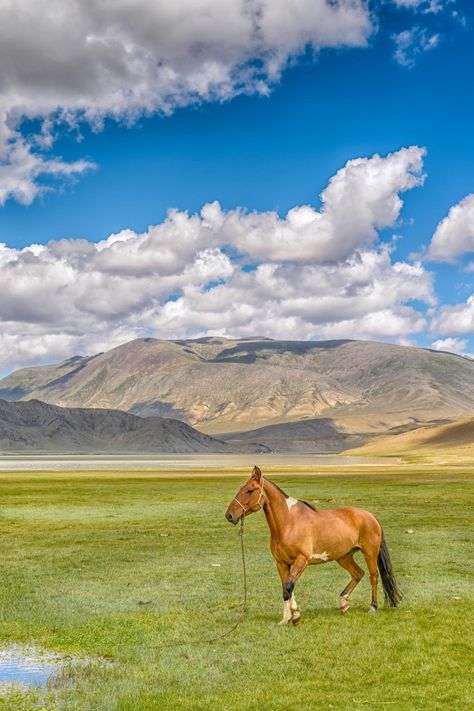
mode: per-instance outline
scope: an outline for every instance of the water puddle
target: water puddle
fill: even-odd
[[[11,647],[7,649],[0,649],[0,686],[18,685],[29,686],[45,686],[61,669],[65,662],[59,656],[42,654],[30,649],[26,650],[19,647]]]

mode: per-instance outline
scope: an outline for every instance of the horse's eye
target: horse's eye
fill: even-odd
[[[247,494],[249,494],[253,493],[253,489],[249,489],[248,491],[247,489]]]

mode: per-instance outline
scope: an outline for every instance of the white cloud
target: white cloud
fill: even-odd
[[[431,330],[436,333],[450,336],[451,335],[474,333],[474,295],[473,293],[464,304],[446,305],[440,308],[438,312],[433,314],[431,325]]]
[[[396,222],[402,205],[399,193],[422,183],[423,150],[413,147],[386,156],[351,160],[332,178],[323,194],[320,212],[309,206],[296,206],[282,219],[275,213],[247,213],[241,210],[223,211],[218,203],[206,204],[198,216],[172,210],[166,220],[141,234],[126,229],[96,244],[83,240],[59,240],[18,250],[0,246],[0,369],[45,359],[65,358],[76,353],[91,353],[148,333],[167,338],[214,334],[233,336],[259,335],[280,338],[402,338],[426,328],[425,316],[412,302],[434,303],[431,274],[418,262],[392,262],[392,245],[374,244],[379,230]]]
[[[10,196],[22,204],[29,204],[39,194],[46,192],[49,188],[45,185],[37,182],[38,177],[51,176],[58,178],[71,178],[95,167],[91,161],[81,160],[68,163],[58,158],[48,159],[32,151],[30,147],[17,132],[6,132],[2,142],[2,131],[0,127],[0,207]]]
[[[181,0],[177,2],[161,0],[24,0],[0,3],[0,179],[0,205],[10,196],[28,204],[43,188],[38,180],[42,176],[80,173],[92,166],[84,161],[67,165],[48,154],[59,126],[75,126],[84,120],[99,130],[106,117],[132,122],[139,116],[155,112],[170,113],[177,107],[201,101],[226,100],[240,93],[267,93],[290,61],[309,48],[314,52],[326,47],[364,46],[373,28],[365,0],[271,0]],[[26,140],[21,132],[22,119],[39,119],[43,124],[37,135]]]
[[[320,265],[262,264],[253,272],[236,271],[228,282],[209,291],[204,291],[195,286],[186,287],[182,297],[165,305],[152,320],[152,327],[163,337],[194,336],[206,334],[239,337],[262,335],[277,338],[388,338],[421,331],[426,325],[424,315],[405,304],[413,299],[434,303],[431,275],[419,264],[391,263],[388,249],[358,253],[348,260],[335,265]]]
[[[424,177],[422,173],[424,149],[414,146],[383,157],[376,154],[370,158],[360,158],[350,161],[332,177],[328,185],[321,195],[322,208],[318,211],[310,206],[301,206],[291,209],[283,220],[275,213],[245,213],[233,211],[224,216],[217,205],[207,206],[203,212],[203,217],[210,227],[222,234],[223,241],[229,242],[253,258],[281,261],[289,260],[299,262],[318,261],[323,262],[344,259],[357,248],[367,246],[374,242],[380,229],[393,225],[398,217],[403,204],[399,194],[423,183]]]
[[[424,13],[438,13],[445,9],[447,5],[451,4],[456,0],[393,0],[393,1],[397,7],[420,11]]]
[[[442,261],[451,262],[464,255],[465,253],[474,252],[474,194],[470,194],[457,204],[451,207],[447,216],[438,225],[433,236],[429,249],[428,257],[436,261]]]
[[[468,340],[457,338],[449,337],[444,339],[439,339],[435,341],[431,344],[431,348],[438,350],[445,351],[462,355],[465,354],[466,349],[468,346]]]
[[[394,58],[402,66],[409,68],[413,67],[421,54],[438,46],[440,39],[440,35],[436,33],[431,33],[425,28],[416,25],[409,30],[405,30],[392,36],[395,46]]]

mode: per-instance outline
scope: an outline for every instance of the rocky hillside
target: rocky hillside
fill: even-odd
[[[270,425],[253,430],[238,433],[234,432],[220,435],[221,439],[236,447],[258,443],[267,447],[274,453],[296,452],[301,453],[336,453],[363,445],[370,437],[366,435],[348,434],[338,431],[334,426],[329,418],[316,418],[287,423]]]
[[[433,420],[450,420],[472,414],[474,410],[474,361],[450,353],[364,341],[342,341],[310,342],[255,339],[229,340],[218,338],[176,341],[165,341],[147,338],[133,341],[93,357],[78,357],[58,364],[19,370],[0,381],[0,397],[9,400],[27,400],[32,398],[67,407],[113,408],[141,415],[177,418],[208,433],[240,432],[269,425],[329,417],[337,432],[348,433],[380,432],[404,425],[414,426]]]
[[[150,453],[154,452],[171,453],[223,453],[235,451],[232,447],[197,431],[180,421],[156,417],[144,418],[114,410],[63,408],[51,405],[35,400],[24,402],[9,402],[0,399],[0,452],[23,452],[29,450],[40,452],[54,451],[63,452]],[[246,451],[258,451],[258,447],[251,447]]]

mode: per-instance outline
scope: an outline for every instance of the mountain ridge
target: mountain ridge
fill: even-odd
[[[63,408],[33,399],[21,402],[13,402],[0,399],[0,452],[22,452],[26,451],[47,452],[146,453],[222,453],[267,451],[265,447],[254,445],[236,447],[199,432],[181,421],[155,417],[143,418],[116,410],[107,409]]]
[[[24,400],[36,398],[52,404],[68,407],[112,408],[143,416],[162,416],[177,419],[210,434],[250,431],[272,425],[329,417],[337,430],[344,434],[379,432],[404,425],[415,426],[434,420],[453,420],[474,413],[474,361],[455,354],[412,347],[358,340],[302,341],[207,337],[198,339],[162,340],[149,338],[133,340],[96,356],[75,357],[57,364],[21,369],[0,381],[0,398]]]

